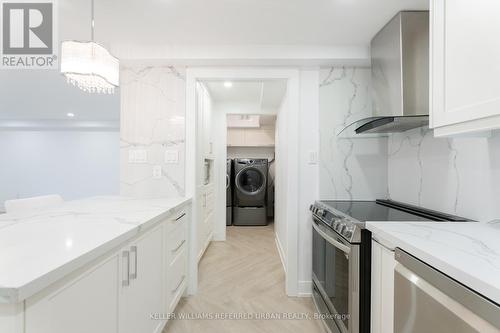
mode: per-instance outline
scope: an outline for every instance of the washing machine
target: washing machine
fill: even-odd
[[[266,195],[267,189],[268,165],[268,159],[239,158],[234,160],[234,177],[233,225],[267,225],[267,220]]]
[[[233,163],[232,159],[227,159],[227,163],[226,186],[226,225],[229,225],[228,226],[232,224],[232,213],[233,197],[232,193],[233,183]]]

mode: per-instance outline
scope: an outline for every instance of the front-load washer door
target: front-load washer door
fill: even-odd
[[[239,206],[265,206],[266,175],[259,169],[254,167],[248,167],[240,171],[236,176],[235,181],[235,185],[237,189],[237,198]]]

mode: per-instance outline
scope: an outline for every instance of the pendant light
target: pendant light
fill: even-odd
[[[68,82],[85,91],[91,93],[106,93],[110,94],[114,93],[115,88],[119,86],[119,60],[113,56],[102,46],[94,41],[94,0],[91,0],[91,41],[77,41],[71,40],[62,42],[61,47],[61,73],[66,77]]]

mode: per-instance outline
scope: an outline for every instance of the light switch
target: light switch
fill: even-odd
[[[153,168],[153,178],[156,179],[160,179],[162,176],[162,169],[161,165],[154,165]]]
[[[166,150],[165,153],[165,163],[168,164],[177,164],[179,160],[179,154],[178,150]]]
[[[128,155],[128,162],[131,163],[147,163],[147,151],[143,149],[132,149],[134,150],[129,150]]]
[[[316,151],[309,151],[309,155],[308,162],[310,165],[316,165],[318,162],[318,152]]]
[[[131,163],[135,163],[136,159],[136,157],[135,150],[129,150],[128,153],[128,162]]]

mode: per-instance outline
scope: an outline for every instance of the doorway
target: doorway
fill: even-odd
[[[276,125],[275,144],[275,186],[276,190],[274,231],[276,244],[284,267],[286,278],[286,295],[297,296],[297,265],[298,221],[297,216],[298,188],[298,121],[299,99],[299,74],[297,70],[283,69],[199,69],[187,70],[186,159],[188,168],[186,175],[187,195],[193,196],[193,224],[191,228],[191,240],[199,240],[204,237],[211,237],[210,241],[224,241],[226,237],[226,220],[227,204],[226,199],[227,155],[235,153],[232,148],[227,146],[229,136],[228,123],[228,116],[242,116],[245,120],[257,115],[264,122],[270,120],[265,116],[273,116]],[[272,110],[261,105],[257,109],[248,103],[242,103],[238,106],[228,102],[218,107],[210,93],[210,83],[227,84],[251,83],[261,86],[263,82],[281,82],[286,89],[277,109]],[[201,250],[196,241],[191,243],[190,283],[189,293],[196,294],[197,278],[197,265]],[[207,232],[202,223],[211,213],[213,217],[213,230]],[[206,135],[202,127],[209,128],[212,135]],[[213,204],[213,211],[208,214],[206,208]],[[262,88],[258,91],[262,94]]]

